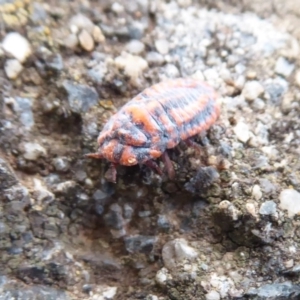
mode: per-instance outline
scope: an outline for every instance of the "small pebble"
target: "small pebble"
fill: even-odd
[[[237,123],[237,125],[233,128],[234,132],[239,140],[244,143],[248,143],[247,142],[250,138],[251,137],[251,133],[249,129],[249,126],[245,123],[241,121]]]
[[[184,185],[184,186],[186,190],[192,193],[202,192],[206,190],[209,187],[216,181],[219,179],[219,174],[215,168],[211,166],[207,166],[209,167],[200,167],[197,171],[196,175],[190,179],[191,180]]]
[[[94,24],[93,23],[89,18],[82,14],[77,14],[70,19],[69,24],[71,31],[71,32],[76,34],[81,30],[85,30],[89,33],[92,34],[94,28]]]
[[[70,164],[67,158],[65,157],[58,157],[53,160],[53,164],[56,170],[56,171],[61,172],[67,172],[69,170],[70,166]]]
[[[169,277],[171,277],[170,274],[169,274],[167,269],[163,267],[163,268],[159,270],[156,274],[155,281],[156,279],[157,284],[161,286],[165,286],[167,282],[168,279],[172,279]]]
[[[62,85],[67,94],[67,95],[69,106],[72,112],[79,113],[88,111],[90,108],[98,103],[99,97],[97,92],[96,89],[87,85],[77,84],[76,83],[71,81],[67,80],[63,81]]]
[[[113,286],[98,286],[96,290],[93,292],[93,296],[89,299],[94,300],[103,300],[101,299],[109,300],[114,299],[115,295],[116,295],[118,288]]]
[[[262,178],[260,180],[259,178],[259,183],[262,189],[262,190],[265,194],[269,194],[275,192],[276,190],[276,188],[268,179]]]
[[[123,208],[123,214],[125,219],[129,219],[129,221],[132,217],[134,212],[134,209],[129,204],[125,204]]]
[[[54,201],[55,197],[53,193],[46,189],[40,180],[36,179],[34,179],[34,185],[33,196],[35,200],[39,202],[37,203],[40,205],[47,203],[48,204]]]
[[[94,48],[94,41],[91,35],[86,30],[82,30],[78,36],[79,42],[80,44],[83,49],[89,52],[93,50]]]
[[[169,230],[170,228],[170,223],[168,219],[165,215],[159,215],[157,220],[157,224],[159,228],[161,228],[165,230]]]
[[[220,299],[220,294],[216,291],[213,290],[211,291],[205,295],[205,299],[208,300],[220,300],[221,298]]]
[[[262,198],[262,194],[261,189],[259,185],[254,185],[252,191],[252,195],[254,198],[254,199],[258,201],[259,200]]]
[[[139,253],[137,252],[146,253],[150,253],[152,250],[157,240],[157,237],[153,236],[135,235],[130,235],[132,236],[127,236],[124,238],[126,250],[130,253]]]
[[[96,201],[102,200],[108,197],[108,195],[101,190],[99,189],[95,191],[93,195],[93,199]]]
[[[155,45],[156,49],[160,54],[164,55],[168,53],[169,51],[169,44],[167,40],[161,39],[163,40],[159,40],[155,41]]]
[[[242,95],[244,96],[246,100],[251,101],[252,101],[259,97],[264,91],[264,89],[262,85],[257,81],[247,81],[242,91]]]
[[[132,54],[137,55],[142,53],[145,49],[145,44],[138,40],[131,40],[126,46],[126,51],[127,51]]]
[[[255,71],[253,70],[249,70],[248,72],[247,70],[246,77],[246,78],[250,80],[254,80],[255,79],[257,75]]]
[[[252,106],[254,110],[259,111],[263,110],[264,109],[266,105],[264,101],[260,98],[256,98],[252,103]]]
[[[300,86],[300,70],[298,70],[295,75],[295,79],[296,83],[298,86],[299,88]]]
[[[160,53],[153,51],[149,52],[148,52],[146,56],[146,59],[149,65],[156,66],[161,66],[164,62],[164,58]]]
[[[2,43],[2,47],[4,51],[8,53],[18,60],[21,63],[25,62],[26,59],[32,54],[32,50],[30,44],[27,39],[18,33],[16,32],[12,32],[8,34],[7,34],[4,39]]]
[[[230,299],[229,295],[230,290],[233,290],[234,286],[234,283],[231,278],[228,278],[230,277],[220,275],[220,276],[215,273],[212,273],[212,274],[209,281],[210,286],[216,290],[217,290],[220,295],[221,299]]]
[[[224,200],[220,202],[218,206],[219,211],[223,213],[224,215],[228,217],[233,221],[237,221],[239,218],[241,214],[241,213],[234,204],[233,204],[227,200]]]
[[[279,196],[280,203],[279,207],[284,210],[287,210],[288,214],[289,217],[292,218],[297,214],[299,214],[300,212],[300,194],[298,191],[291,189],[286,189],[282,191]]]
[[[285,77],[289,77],[293,71],[295,67],[295,65],[289,62],[286,58],[282,57],[279,57],[276,63],[275,70],[276,73]]]
[[[177,263],[180,262],[185,259],[192,259],[197,257],[198,253],[195,249],[188,245],[188,243],[185,239],[181,238],[177,238],[177,239],[167,242],[163,247],[162,252],[162,256],[164,264],[168,269],[171,269],[176,266]]]
[[[34,118],[32,110],[32,100],[30,99],[18,97],[16,99],[15,97],[14,110],[19,114],[20,118],[20,121],[22,124],[26,129],[31,129],[35,122],[34,123]]]
[[[66,39],[64,41],[64,46],[70,49],[75,49],[77,47],[78,43],[79,43],[78,38],[76,34],[72,34],[68,35]]]
[[[39,157],[48,155],[47,154],[47,150],[44,147],[37,143],[28,142],[23,144],[24,155],[23,153],[24,158],[28,160],[33,161],[37,160]]]
[[[180,73],[177,67],[173,64],[167,64],[165,67],[165,68],[164,72],[167,78],[176,78],[180,76]]]
[[[67,194],[74,190],[77,184],[76,182],[72,180],[68,180],[68,181],[61,182],[61,181],[57,184],[55,188],[55,192],[61,193],[63,194]]]
[[[263,203],[262,204],[259,210],[259,213],[262,215],[275,215],[276,213],[276,204],[275,202],[271,200],[272,201],[267,201]]]
[[[117,204],[112,204],[109,208],[108,212],[104,215],[104,221],[106,226],[112,229],[119,230],[123,229],[123,228],[125,224],[122,214],[122,208]]]
[[[9,79],[13,79],[13,80],[17,78],[20,73],[22,72],[23,68],[23,67],[20,62],[16,59],[8,59],[5,63],[4,69],[6,74]]]
[[[123,13],[125,10],[124,6],[117,2],[114,2],[111,7],[111,10],[116,13],[119,14]]]
[[[187,7],[191,5],[192,4],[192,0],[177,0],[179,6],[183,7]]]
[[[123,69],[124,69],[125,74],[129,76],[131,78],[133,82],[136,82],[137,78],[141,75],[144,70],[148,68],[148,64],[146,60],[139,56],[128,54],[130,53],[123,52],[121,56],[119,56],[115,59],[115,63],[118,68]]]
[[[271,102],[272,103],[276,105],[276,104],[280,103],[281,100],[284,93],[288,91],[289,86],[288,82],[285,79],[278,77],[274,79],[271,78],[267,79],[264,83],[265,91],[267,95]]]
[[[257,211],[255,203],[249,202],[247,202],[245,206],[245,207],[247,211],[252,217],[257,218]]]
[[[101,43],[105,41],[105,37],[103,33],[102,32],[102,31],[99,26],[94,26],[92,33],[92,36],[95,42],[97,43]]]
[[[207,81],[214,81],[218,79],[219,78],[219,74],[218,73],[214,68],[209,68],[211,69],[206,69],[203,73],[204,76]]]

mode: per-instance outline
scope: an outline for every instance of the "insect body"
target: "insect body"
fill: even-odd
[[[206,130],[215,122],[219,115],[220,109],[215,91],[205,83],[201,81],[193,79],[184,79],[183,78],[164,81],[144,90],[125,105],[114,115],[108,121],[99,135],[98,140],[98,152],[93,154],[88,154],[88,157],[99,158],[104,158],[113,163],[127,166],[131,166],[144,163],[153,166],[158,170],[157,166],[152,160],[162,156],[167,162],[171,162],[166,155],[165,150],[175,147],[180,141],[185,140]]]

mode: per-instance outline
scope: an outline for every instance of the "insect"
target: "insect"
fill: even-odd
[[[104,158],[111,162],[112,182],[116,182],[116,165],[132,166],[138,164],[145,164],[154,169],[161,175],[162,172],[154,160],[161,157],[164,162],[168,172],[169,177],[173,178],[175,174],[172,164],[167,154],[166,150],[175,147],[181,141],[185,141],[190,142],[190,138],[208,129],[217,119],[220,113],[220,107],[218,103],[218,97],[215,91],[208,85],[201,80],[180,78],[178,79],[167,80],[147,88],[122,107],[117,113],[110,118],[99,135],[97,140],[98,144],[98,152],[87,154],[87,157],[102,159]]]

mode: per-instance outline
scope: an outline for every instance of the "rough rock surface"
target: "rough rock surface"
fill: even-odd
[[[300,224],[299,211],[300,179],[300,74],[300,35],[299,6],[295,0],[216,1],[204,0],[65,1],[1,0],[0,5],[1,22],[0,43],[0,269],[0,299],[145,299],[149,300],[230,299],[300,299]],[[119,167],[117,184],[108,183],[104,177],[109,163],[84,158],[84,154],[95,151],[97,136],[107,119],[132,97],[145,88],[165,78],[192,77],[207,80],[218,92],[223,103],[221,117],[209,131],[195,138],[202,151],[189,148],[183,143],[168,152],[176,170],[176,177],[172,182],[164,175],[160,177],[144,166]]]

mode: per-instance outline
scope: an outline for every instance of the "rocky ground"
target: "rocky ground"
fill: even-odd
[[[300,299],[300,119],[300,47],[300,2],[296,1],[227,1],[156,0],[114,1],[68,1],[0,0],[0,80],[1,84],[0,111],[0,299],[88,299],[93,300],[124,299],[171,300],[206,299]],[[117,184],[108,183],[104,177],[108,163],[84,158],[84,154],[95,151],[97,135],[108,118],[123,104],[145,88],[165,78],[192,77],[206,80],[217,90],[222,101],[221,118],[206,134],[195,138],[202,148],[201,154],[181,144],[169,152],[176,171],[176,178],[172,182],[165,176],[160,177],[144,166],[118,168]]]

